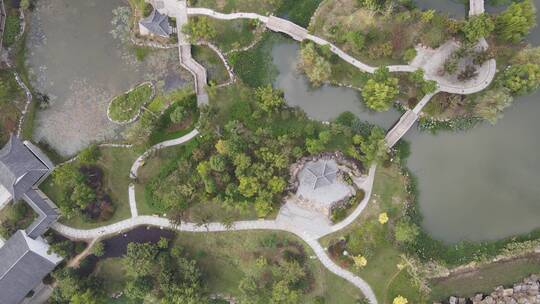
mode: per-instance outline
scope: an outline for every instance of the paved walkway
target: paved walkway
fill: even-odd
[[[199,132],[196,128],[187,134],[179,138],[162,142],[155,145],[150,148],[144,153],[136,159],[132,166],[130,170],[130,177],[133,179],[137,178],[137,173],[139,169],[144,163],[145,159],[152,153],[163,148],[170,147],[183,144],[189,141],[199,134]]]

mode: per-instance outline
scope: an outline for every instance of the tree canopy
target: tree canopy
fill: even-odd
[[[515,43],[521,41],[530,31],[530,29],[536,25],[536,10],[531,0],[524,0],[526,1],[512,3],[505,11],[496,17],[495,22],[495,30],[501,39]]]
[[[390,107],[399,93],[398,84],[398,78],[390,77],[389,72],[387,67],[380,67],[366,83],[362,89],[362,95],[367,106],[376,111],[387,111]]]
[[[482,15],[473,16],[468,19],[464,24],[462,28],[462,31],[465,36],[466,40],[471,43],[477,42],[480,38],[489,36],[494,29],[495,29],[495,25],[493,21],[489,15],[485,14],[480,14]]]

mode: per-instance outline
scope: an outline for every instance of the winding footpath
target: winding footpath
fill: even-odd
[[[359,288],[371,304],[378,304],[377,298],[368,283],[351,272],[340,267],[332,261],[318,240],[322,237],[343,229],[355,221],[367,206],[371,196],[376,168],[372,165],[361,187],[366,193],[364,198],[352,213],[342,222],[315,230],[309,226],[300,224],[291,217],[279,216],[274,220],[237,221],[230,226],[219,223],[209,223],[201,226],[194,223],[184,222],[175,226],[169,219],[157,216],[139,215],[137,208],[135,185],[130,183],[128,190],[131,217],[122,221],[93,229],[79,229],[56,223],[51,227],[61,234],[73,240],[93,240],[114,235],[141,226],[155,226],[185,232],[198,232],[202,233],[253,230],[276,230],[288,232],[297,236],[310,246],[317,257],[328,270]],[[270,30],[284,33],[299,41],[309,40],[319,45],[329,45],[331,51],[347,62],[365,72],[374,73],[376,69],[350,56],[333,44],[319,37],[309,34],[307,30],[287,20],[271,16],[264,16],[252,13],[241,13],[223,14],[204,8],[188,8],[185,0],[160,0],[159,12],[177,19],[179,58],[181,65],[193,74],[195,81],[195,89],[199,105],[208,104],[208,97],[205,86],[207,82],[206,70],[191,57],[191,45],[181,31],[183,25],[187,23],[188,15],[201,15],[223,20],[250,19],[261,21]],[[471,94],[485,89],[492,80],[496,70],[495,60],[484,63],[478,80],[468,86],[450,84],[426,72],[426,79],[438,81],[437,91],[424,97],[414,109],[407,111],[394,127],[388,133],[386,139],[388,146],[392,147],[414,124],[423,108],[436,93],[441,92],[464,94]],[[182,137],[157,144],[149,149],[135,160],[130,170],[130,177],[136,181],[140,169],[148,158],[157,150],[186,143],[199,136],[199,131],[195,129]],[[392,65],[387,68],[392,72],[413,72],[424,66],[418,60],[410,65]],[[471,15],[483,13],[483,0],[471,0]],[[481,48],[488,47],[484,39],[479,42]],[[430,61],[426,56],[425,61]]]

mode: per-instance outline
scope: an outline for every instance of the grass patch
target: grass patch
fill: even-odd
[[[176,240],[189,254],[195,258],[205,274],[204,278],[210,292],[235,296],[239,296],[238,284],[250,270],[259,256],[279,256],[289,247],[298,243],[308,256],[313,254],[310,248],[303,244],[301,240],[291,235],[279,232],[266,232],[245,231],[241,232],[214,233],[210,234],[180,233]],[[300,303],[314,303],[315,297],[319,296],[325,299],[327,303],[353,304],[361,296],[359,290],[344,280],[332,274],[316,259],[305,259],[306,266],[313,276],[309,292],[301,298]]]
[[[213,50],[206,46],[195,46],[195,44],[192,48],[194,59],[203,65],[207,70],[209,82],[211,82],[219,85],[225,83],[229,80],[229,75],[226,68],[224,64],[220,58]]]
[[[152,49],[148,47],[140,46],[135,46],[133,49],[136,57],[138,61],[144,61],[147,57],[152,51]]]
[[[510,286],[528,276],[535,273],[540,273],[540,257],[528,257],[485,265],[473,271],[457,275],[453,275],[448,278],[431,281],[432,292],[431,297],[431,301],[439,301],[446,300],[451,296],[469,297],[473,296],[477,293],[482,293],[487,294],[492,292],[494,288],[501,285],[506,286]]]
[[[393,220],[399,216],[403,207],[403,203],[406,199],[405,183],[398,167],[394,165],[387,168],[380,166],[377,171],[375,178],[373,192],[368,206],[356,221],[344,229],[322,239],[323,246],[328,247],[332,258],[340,265],[356,273],[370,284],[380,302],[384,304],[390,304],[395,296],[401,295],[407,298],[410,303],[426,303],[426,296],[418,288],[413,286],[413,281],[406,270],[399,271],[397,265],[403,262],[401,256],[402,252],[393,244],[391,235]],[[350,258],[341,254],[344,249],[351,255],[361,254],[367,258],[367,265],[359,270],[354,267]],[[389,223],[382,225],[377,221],[378,217],[381,212],[386,212],[390,219]],[[355,236],[367,235],[367,239],[362,240],[359,246],[352,243]],[[340,240],[346,240],[343,246],[339,249]]]
[[[148,83],[144,83],[123,94],[116,97],[111,101],[108,109],[110,118],[115,121],[120,122],[128,121],[134,118],[140,110],[141,107],[149,101],[152,95],[153,90],[152,85]]]
[[[258,87],[271,84],[277,75],[277,68],[273,65],[271,53],[272,46],[280,36],[266,32],[261,41],[250,50],[242,52],[234,53],[229,56],[229,60],[235,72],[242,81],[251,87]]]
[[[29,206],[24,202],[19,202],[15,203],[11,202],[0,211],[0,237],[1,237],[7,240],[18,230],[22,229],[26,229],[33,221],[37,216]]]
[[[257,22],[250,20],[220,20],[211,18],[207,18],[209,23],[216,31],[216,34],[212,41],[220,50],[226,53],[234,49],[242,48],[248,46],[255,38],[255,31],[259,26]]]
[[[311,17],[314,13],[318,7],[322,0],[296,0],[294,1],[283,1],[283,3],[278,10],[277,13],[280,17],[283,17],[303,27],[308,27]]]
[[[139,155],[131,149],[107,147],[100,148],[101,156],[96,165],[103,170],[103,187],[110,196],[115,209],[113,216],[106,221],[94,222],[90,222],[81,216],[77,216],[70,219],[62,219],[62,222],[70,226],[84,229],[97,227],[113,223],[131,217],[128,196],[128,187],[131,182],[129,175],[130,169],[134,161]],[[53,202],[62,199],[63,195],[59,190],[52,182],[52,178],[50,177],[42,183],[40,187],[49,197]]]
[[[5,27],[3,37],[3,43],[4,47],[9,47],[13,45],[16,41],[16,39],[20,32],[20,20],[18,14],[16,10],[8,10],[6,19],[5,23]]]
[[[322,300],[326,303],[355,304],[362,296],[360,291],[351,284],[328,271],[318,260],[309,258],[313,253],[310,248],[295,236],[281,232],[243,231],[241,232],[206,233],[178,233],[173,244],[181,247],[185,256],[196,261],[203,275],[202,279],[208,294],[217,294],[225,296],[240,297],[239,283],[248,275],[252,274],[257,269],[256,262],[258,258],[263,256],[270,261],[281,261],[292,258],[298,258],[303,259],[302,266],[308,273],[307,282],[300,287],[300,297],[298,303],[315,304]],[[122,291],[126,283],[127,275],[121,258],[109,258],[100,261],[93,275],[103,280],[104,292],[109,295]],[[124,296],[117,299],[109,299],[109,303],[140,303],[136,301],[130,301]],[[210,303],[222,303],[218,301]]]
[[[16,131],[17,126],[21,111],[24,106],[24,93],[19,87],[11,70],[6,69],[4,70],[0,70],[0,144],[2,145],[6,143],[11,133]]]

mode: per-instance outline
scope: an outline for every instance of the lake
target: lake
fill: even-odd
[[[111,98],[146,80],[161,80],[165,83],[175,83],[178,87],[186,81],[173,81],[180,78],[180,69],[176,50],[152,52],[143,62],[136,60],[132,47],[114,37],[110,32],[121,28],[112,24],[114,10],[122,6],[129,12],[126,1],[115,0],[41,0],[36,3],[36,7],[30,22],[30,29],[27,43],[29,52],[27,58],[33,85],[36,90],[48,95],[51,101],[49,107],[37,113],[34,140],[47,142],[62,155],[72,155],[92,142],[101,141],[109,141],[121,138],[120,133],[123,128],[110,122],[106,115],[107,106]]]
[[[419,179],[420,197],[420,207],[424,217],[423,226],[433,237],[449,242],[464,240],[490,240],[527,232],[540,226],[540,159],[536,154],[540,147],[540,136],[536,135],[540,127],[540,93],[518,99],[513,106],[505,112],[505,117],[494,126],[485,124],[466,132],[456,133],[445,132],[435,135],[412,130],[405,138],[411,142],[412,153],[408,165]],[[335,118],[344,111],[351,111],[363,120],[375,123],[387,129],[399,119],[399,113],[394,110],[383,113],[375,113],[366,109],[357,90],[325,86],[313,89],[305,76],[296,72],[299,46],[295,41],[277,43],[272,50],[273,61],[279,72],[275,85],[284,91],[288,105],[302,107],[311,118],[325,121]]]

